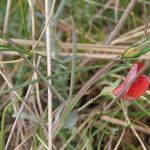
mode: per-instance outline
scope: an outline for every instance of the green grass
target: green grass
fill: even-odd
[[[9,16],[7,30],[6,34],[1,34],[0,39],[0,122],[1,126],[0,131],[0,150],[4,149],[15,119],[22,104],[26,103],[17,123],[9,145],[9,149],[14,149],[18,146],[23,149],[47,149],[48,145],[47,133],[48,125],[48,118],[47,87],[51,88],[52,92],[53,116],[53,149],[79,150],[83,149],[92,150],[100,150],[109,148],[113,149],[117,143],[124,128],[126,129],[124,136],[119,145],[118,149],[131,150],[141,149],[141,146],[137,139],[131,131],[131,125],[125,126],[116,124],[109,120],[105,121],[101,119],[101,116],[106,115],[112,118],[116,118],[125,121],[125,117],[119,99],[111,108],[106,111],[102,110],[114,99],[109,95],[101,96],[100,94],[103,88],[111,85],[119,78],[125,77],[129,69],[134,62],[141,60],[145,62],[140,56],[149,57],[144,48],[149,47],[149,42],[143,46],[141,43],[136,45],[141,49],[135,55],[140,58],[131,58],[132,51],[123,55],[128,57],[122,59],[109,68],[103,76],[97,77],[93,80],[91,85],[89,85],[89,80],[99,69],[103,69],[106,64],[110,63],[112,56],[120,55],[125,49],[121,47],[128,47],[130,51],[134,44],[143,39],[143,33],[137,36],[143,29],[136,31],[137,28],[146,24],[146,19],[148,16],[150,5],[144,3],[147,1],[138,2],[133,9],[118,35],[114,40],[118,40],[114,47],[104,45],[107,38],[116,25],[130,1],[128,0],[119,1],[118,7],[115,0],[109,7],[104,8],[108,0],[83,0],[79,1],[69,0],[56,0],[53,15],[50,21],[52,28],[51,38],[52,56],[52,75],[47,76],[47,65],[46,60],[47,58],[46,47],[40,44],[32,51],[34,41],[32,41],[32,26],[31,13],[28,1],[22,0],[13,0],[9,11]],[[148,147],[150,144],[146,139],[150,132],[148,127],[150,114],[149,107],[149,92],[141,98],[129,104],[128,109],[128,116],[133,124],[148,130],[148,133],[137,131],[143,143]],[[45,25],[45,16],[42,12],[44,11],[44,1],[35,0],[34,6],[35,20],[35,40],[37,41]],[[0,29],[2,32],[6,13],[6,3],[9,1],[0,0]],[[43,34],[41,41],[45,43],[47,37]],[[40,60],[39,67],[35,65],[40,56]],[[21,40],[15,43],[9,38]],[[37,78],[32,78],[34,72],[37,72]],[[147,67],[146,73],[147,77],[150,70]],[[50,78],[52,82],[52,86],[47,82]],[[32,84],[32,87],[29,93],[27,93],[28,89]],[[125,34],[132,30],[133,34]],[[80,43],[81,49],[79,49],[77,43]],[[94,46],[104,46],[99,49]],[[94,44],[91,47],[85,44]],[[7,44],[2,41],[2,39],[7,41]],[[112,53],[106,51],[112,49]],[[146,38],[149,39],[149,32]],[[70,48],[68,42],[72,44]],[[22,58],[19,62],[15,61]],[[118,20],[114,19],[116,15]]]

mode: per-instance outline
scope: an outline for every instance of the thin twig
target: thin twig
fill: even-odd
[[[131,129],[136,137],[140,143],[143,149],[143,150],[147,150],[147,149],[139,136],[131,122],[128,116],[127,111],[127,106],[124,107],[123,105],[123,101],[122,103],[122,107],[124,115],[126,120],[130,125]],[[125,103],[125,105],[126,105],[126,104]],[[126,108],[125,109],[125,107],[126,107]]]
[[[52,94],[51,89],[48,88],[48,149],[51,150],[52,150]],[[46,47],[47,53],[46,51],[47,55],[47,76],[50,76],[51,74],[51,46],[52,48],[51,44],[52,36],[51,38],[52,33],[51,35],[52,30],[50,24],[48,24],[46,28]],[[53,0],[45,0],[45,16],[46,22],[49,22],[49,16],[50,12],[49,10],[51,7],[50,8],[52,1]],[[49,81],[48,79],[49,84],[52,84],[51,78]],[[52,13],[51,11],[51,17],[52,15],[53,11]]]
[[[49,23],[51,19],[54,8],[56,0],[54,0],[52,4],[51,10],[47,19],[47,21],[40,36],[38,40],[35,44],[31,51],[34,51],[38,45],[42,38],[42,37],[44,34],[46,30],[47,26],[49,26]]]
[[[111,43],[112,40],[117,36],[119,32],[122,28],[128,17],[128,16],[132,10],[135,5],[137,1],[138,0],[131,0],[123,14],[119,21],[113,30],[108,37],[108,38],[105,43],[106,45]]]
[[[143,37],[143,41],[145,39],[148,33],[148,24],[150,19],[150,15],[149,15],[145,24],[144,34]]]
[[[75,26],[73,18],[72,17],[73,30],[72,28],[73,33],[72,31],[73,46],[72,59],[71,75],[70,87],[69,94],[69,101],[71,99],[73,92],[74,85],[75,79],[75,74],[76,60],[76,33]]]
[[[111,54],[107,53],[83,53],[85,52],[81,53],[82,52],[78,53],[77,54],[76,53],[77,57],[82,58],[97,59],[107,60],[114,59],[118,56],[118,53]],[[59,53],[59,56],[66,57],[66,56],[69,57],[69,56],[72,57],[72,53],[67,53],[61,52],[63,53]],[[140,59],[141,60],[150,58],[150,54],[147,54],[142,56],[138,58],[135,59]],[[123,54],[123,50],[121,53],[121,50],[119,54]]]
[[[7,0],[7,3],[5,17],[4,22],[3,31],[6,35],[7,32],[8,24],[10,14],[10,10],[11,2],[13,0]]]
[[[3,78],[8,86],[8,87],[13,88],[13,86],[10,82],[6,77],[6,76],[1,70],[0,68],[0,74]],[[18,93],[14,90],[13,93],[22,103],[23,101],[21,97],[20,97]],[[27,109],[34,115],[34,114],[30,108],[26,105]],[[18,107],[14,106],[14,111],[17,112],[18,111]],[[13,106],[15,102],[16,101],[12,101]]]
[[[120,45],[114,46],[109,45],[97,44],[81,43],[76,43],[76,47],[77,49],[86,50],[93,50],[100,51],[104,50],[102,51],[107,51],[107,49],[111,49],[112,50],[111,52],[115,51],[116,49],[121,51],[122,50],[127,48],[130,46],[124,46]],[[11,41],[14,41],[12,42],[18,45],[25,46],[32,46],[33,42],[32,40],[22,39],[17,39],[11,38]],[[62,49],[72,49],[72,43],[66,42],[59,42],[57,43],[58,47],[60,47]],[[5,44],[9,44],[8,41],[4,40],[5,39],[0,38],[0,43],[1,45]],[[45,48],[45,43],[41,41],[41,43],[40,41],[38,45],[41,49],[41,47],[44,48]],[[36,43],[37,43],[36,39],[35,42]]]
[[[129,125],[128,122],[117,118],[114,118],[110,116],[106,115],[102,115],[100,118],[101,120],[112,123],[112,124],[121,126],[125,127]],[[143,127],[137,124],[133,124],[133,126],[136,130],[144,133],[148,135],[150,135],[150,128],[148,127]]]
[[[86,92],[94,83],[104,75],[105,75],[106,72],[113,67],[116,62],[120,60],[120,56],[116,57],[116,58],[111,60],[110,63],[106,64],[103,68],[99,70],[85,83],[75,97],[76,100],[78,101]]]
[[[6,143],[5,148],[5,150],[8,150],[9,146],[10,143],[13,135],[13,133],[15,129],[20,116],[22,111],[23,111],[24,107],[25,106],[29,96],[32,86],[32,84],[31,84],[28,89],[26,95],[22,104],[19,110],[13,125],[9,134],[9,136]],[[38,60],[37,65],[38,66],[40,61],[41,60]],[[33,81],[34,77],[34,75],[32,78]]]
[[[124,35],[117,38],[111,42],[111,45],[114,45],[119,43],[123,43],[127,41],[129,41],[133,39],[137,38],[141,36],[143,36],[144,32],[144,30],[140,30],[142,31],[138,31],[134,33],[130,32],[128,33],[131,33],[127,36],[124,36]],[[147,31],[147,33],[150,33],[150,28],[148,28]],[[134,31],[133,29],[132,31]]]
[[[118,22],[118,10],[119,4],[119,0],[116,0],[115,5],[114,13],[115,15],[115,22]]]
[[[124,128],[118,141],[117,142],[117,143],[114,148],[114,150],[117,150],[122,140],[125,133],[126,128]]]
[[[100,69],[85,83],[79,91],[74,98],[71,99],[71,101],[69,101],[66,105],[62,114],[61,120],[60,122],[63,122],[65,119],[66,121],[66,119],[71,112],[72,110],[80,99],[87,91],[97,80],[104,76],[107,71],[111,69],[114,65],[114,64],[120,60],[120,56],[116,57],[115,59],[113,59],[101,69]],[[58,125],[55,131],[53,131],[53,135],[55,135],[52,137],[55,137],[58,132],[61,128],[63,124],[61,123],[62,124]],[[67,111],[68,106],[69,108]]]
[[[60,95],[54,87],[50,84],[49,85],[49,81],[48,83],[47,80],[39,70],[36,66],[33,65],[31,61],[27,58],[25,54],[22,53],[20,49],[16,46],[10,38],[1,31],[0,30],[0,35],[2,35],[7,41],[7,42],[11,44],[13,48],[15,48],[21,57],[24,58],[24,61],[25,59],[32,68],[33,70],[34,68],[34,70],[45,83],[57,96],[61,101],[65,102],[64,98]]]

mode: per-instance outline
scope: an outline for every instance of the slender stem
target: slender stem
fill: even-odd
[[[76,35],[75,26],[73,18],[72,19],[72,26],[73,24],[72,33],[72,39],[73,45],[72,60],[71,75],[70,88],[69,95],[69,99],[70,101],[73,94],[73,90],[75,81],[75,74],[76,60],[76,49],[77,51],[76,46]]]
[[[135,5],[137,1],[138,0],[131,0],[129,4],[123,14],[119,21],[109,36],[105,43],[106,45],[111,43],[112,40],[117,36],[119,32],[122,28],[128,17],[128,16],[132,10]]]
[[[31,51],[34,51],[40,42],[44,33],[45,33],[47,26],[49,26],[49,21],[50,21],[52,16],[52,12],[53,12],[56,0],[54,0],[52,4],[51,11],[50,12],[46,23],[40,36],[38,40],[35,44]]]
[[[52,150],[52,93],[50,88],[48,88],[48,149],[51,150]],[[46,29],[46,41],[47,57],[47,74],[48,76],[51,75],[51,28],[49,23]],[[49,12],[50,6],[52,2],[51,0],[45,0],[45,18],[47,23],[49,21],[49,17],[50,11]],[[48,80],[49,84],[51,84],[51,80],[52,79]]]
[[[7,3],[5,17],[4,21],[3,32],[6,33],[7,33],[8,24],[10,12],[11,2],[13,0],[7,0]]]

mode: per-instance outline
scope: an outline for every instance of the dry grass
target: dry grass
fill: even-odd
[[[132,59],[120,59],[122,54],[131,46],[144,38],[149,39],[150,27],[148,14],[150,7],[150,3],[145,0],[141,1],[137,0],[130,1],[126,0],[106,0],[102,1],[86,0],[82,1],[64,0],[59,1],[45,0],[45,6],[42,0],[29,1],[21,0],[17,1],[7,0],[5,1],[0,1],[0,28],[1,32],[0,41],[0,119],[1,126],[0,131],[0,150],[22,150],[31,149],[78,150],[98,150],[127,149],[131,150],[150,149],[150,143],[149,139],[150,135],[149,118],[150,115],[149,104],[150,91],[149,90],[139,99],[131,103],[126,103],[119,99],[114,99],[108,95],[103,96],[100,94],[103,88],[124,77],[133,62],[141,60],[147,62],[150,57],[150,51],[140,57]],[[145,74],[149,74],[149,69],[148,67]]]

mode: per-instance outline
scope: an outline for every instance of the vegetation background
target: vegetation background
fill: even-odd
[[[0,80],[0,150],[6,149],[13,150],[39,150],[50,149],[51,145],[51,140],[47,138],[53,133],[53,142],[52,146],[54,150],[133,150],[150,149],[150,100],[150,92],[149,90],[137,100],[132,102],[128,102],[118,99],[112,103],[114,97],[111,93],[111,87],[124,78],[133,62],[141,60],[144,62],[150,58],[150,52],[136,59],[128,59],[117,61],[116,57],[122,54],[127,48],[141,40],[149,37],[150,28],[149,19],[150,1],[146,0],[51,0],[47,1],[39,0],[0,0]],[[145,73],[149,75],[149,67]],[[48,86],[51,90],[47,90]]]

